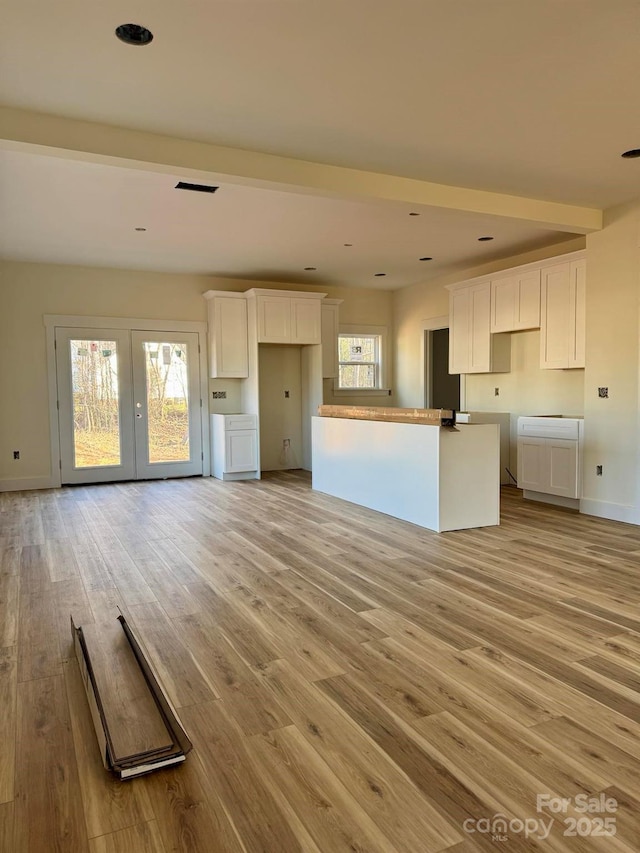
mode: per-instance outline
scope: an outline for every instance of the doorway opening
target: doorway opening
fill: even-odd
[[[449,327],[445,328],[429,329],[424,331],[424,347],[425,407],[449,409],[459,411],[461,406],[461,397],[460,374],[449,374]]]

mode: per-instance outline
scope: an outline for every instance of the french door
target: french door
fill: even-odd
[[[176,477],[203,474],[198,337],[196,333],[58,327],[55,331],[56,363],[62,484]]]

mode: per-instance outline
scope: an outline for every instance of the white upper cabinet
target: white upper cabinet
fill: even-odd
[[[497,335],[491,336],[491,283],[487,281],[482,283],[468,286],[454,286],[450,292],[449,373],[480,373],[508,371],[510,366],[510,339]]]
[[[283,296],[265,296],[257,296],[258,320],[258,342],[291,343],[291,299]]]
[[[546,369],[579,368],[585,367],[585,312],[586,260],[580,259],[551,266],[542,270],[541,299],[541,368]]]
[[[585,365],[585,308],[586,262],[583,251],[522,266],[498,274],[488,275],[447,286],[450,294],[449,373],[464,373],[506,372],[510,370],[510,341],[508,333],[540,328],[541,354],[541,367],[549,369],[579,368]]]
[[[585,337],[586,315],[586,259],[571,262],[570,277],[570,312],[569,321],[570,335],[569,368],[585,368]]]
[[[301,298],[291,298],[291,344],[321,344],[322,340],[321,333],[321,301],[317,299]]]
[[[282,291],[253,289],[247,293],[256,299],[258,343],[305,344],[321,344],[321,302],[325,294],[292,292],[288,295]]]
[[[491,281],[491,332],[496,333],[523,330],[540,327],[540,293],[541,271],[537,269],[502,277]]]
[[[244,378],[248,376],[248,344],[247,321],[247,303],[244,294],[220,291],[209,291],[204,294],[208,302],[209,343],[210,359],[210,378]]]

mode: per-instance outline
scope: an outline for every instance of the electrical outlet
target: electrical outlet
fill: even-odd
[[[603,387],[598,387],[598,397],[601,398],[608,398],[609,394],[609,389],[605,386],[601,386]]]
[[[289,390],[285,390],[284,392],[284,396],[285,398],[289,398],[290,397],[290,393]]]
[[[18,450],[14,450],[13,453],[13,459],[15,460],[19,460],[20,458],[20,451]]]
[[[212,394],[213,399],[226,399],[227,395],[227,391],[213,391]]]
[[[494,396],[499,396],[500,389],[498,388],[500,387],[495,387],[494,390]]]
[[[601,465],[596,465],[596,475],[598,476],[602,476],[603,474],[603,466]]]
[[[290,439],[283,439],[283,448],[285,449],[290,447]]]

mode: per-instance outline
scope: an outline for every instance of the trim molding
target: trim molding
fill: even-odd
[[[29,478],[21,478],[0,480],[0,492],[9,491],[36,490],[56,488],[57,485],[51,477],[31,477]]]
[[[582,498],[580,502],[580,513],[616,521],[638,525],[639,521],[636,507],[591,499],[586,498]]]
[[[523,490],[523,495],[524,499],[558,506],[578,511],[580,508],[580,503],[579,499],[560,496],[548,493],[544,493],[528,490]]]

